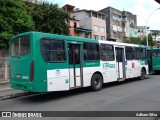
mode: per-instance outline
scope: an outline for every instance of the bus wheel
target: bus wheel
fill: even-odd
[[[140,79],[143,80],[145,79],[145,74],[146,74],[144,69],[141,69],[141,74]]]
[[[102,89],[103,82],[102,77],[100,74],[95,74],[92,76],[91,83],[91,88],[93,91],[97,91]]]

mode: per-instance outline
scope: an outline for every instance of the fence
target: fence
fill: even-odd
[[[10,74],[9,69],[9,58],[7,57],[0,57],[0,80],[9,80],[9,75],[10,77],[9,72]]]

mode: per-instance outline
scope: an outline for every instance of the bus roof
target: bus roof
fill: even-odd
[[[151,48],[154,50],[159,50],[160,48]]]
[[[25,32],[17,35],[13,37],[12,37],[10,41],[15,38],[18,37],[23,36],[29,34],[38,34],[44,37],[53,38],[53,37],[59,39],[57,38],[62,39],[64,39],[72,41],[73,39],[73,41],[77,41],[77,40],[82,42],[86,42],[101,43],[110,44],[122,46],[128,46],[137,47],[141,47],[150,49],[150,47],[148,46],[135,44],[125,43],[116,42],[110,41],[98,40],[87,38],[83,38],[75,36],[68,36],[55,34],[40,32],[32,31],[30,32]]]
[[[61,39],[71,40],[75,41],[73,40],[77,41],[76,40],[84,42],[93,42],[98,43],[98,40],[86,38],[83,38],[75,36],[70,36],[62,35],[47,33],[40,32],[30,31],[32,32],[27,32],[21,33],[13,37],[12,37],[10,41],[15,38],[29,34],[38,34],[42,36],[48,38],[46,37],[51,38],[56,38],[59,39],[57,38]]]

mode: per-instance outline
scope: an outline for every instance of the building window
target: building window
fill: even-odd
[[[122,18],[119,14],[118,17],[118,21],[122,21]]]
[[[118,26],[118,31],[121,32],[122,32],[122,27]]]
[[[101,36],[101,40],[105,40],[105,36]]]
[[[93,35],[94,37],[94,39],[98,40],[99,38],[99,36],[97,35]]]
[[[93,29],[95,32],[99,31],[99,27],[94,25],[93,28]]]
[[[116,20],[117,22],[118,18],[116,14],[113,14],[112,18],[114,19],[112,20]]]
[[[85,37],[85,33],[84,32],[80,32],[79,38],[80,37],[86,38]]]
[[[100,27],[100,32],[104,33],[105,32],[105,28],[104,27]]]
[[[113,31],[117,31],[117,26],[115,25],[113,25]]]
[[[77,24],[78,23],[74,22],[74,28],[77,28]]]

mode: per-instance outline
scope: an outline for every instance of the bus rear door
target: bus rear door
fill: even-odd
[[[117,73],[117,77],[118,81],[123,81],[125,78],[125,65],[124,52],[124,48],[118,47],[115,48],[116,52],[116,63]]]
[[[69,75],[70,81],[69,79],[70,85],[70,89],[78,87],[81,87],[83,83],[82,82],[83,75],[82,74],[82,58],[81,49],[81,45],[79,44],[68,44],[68,50],[69,66]]]

